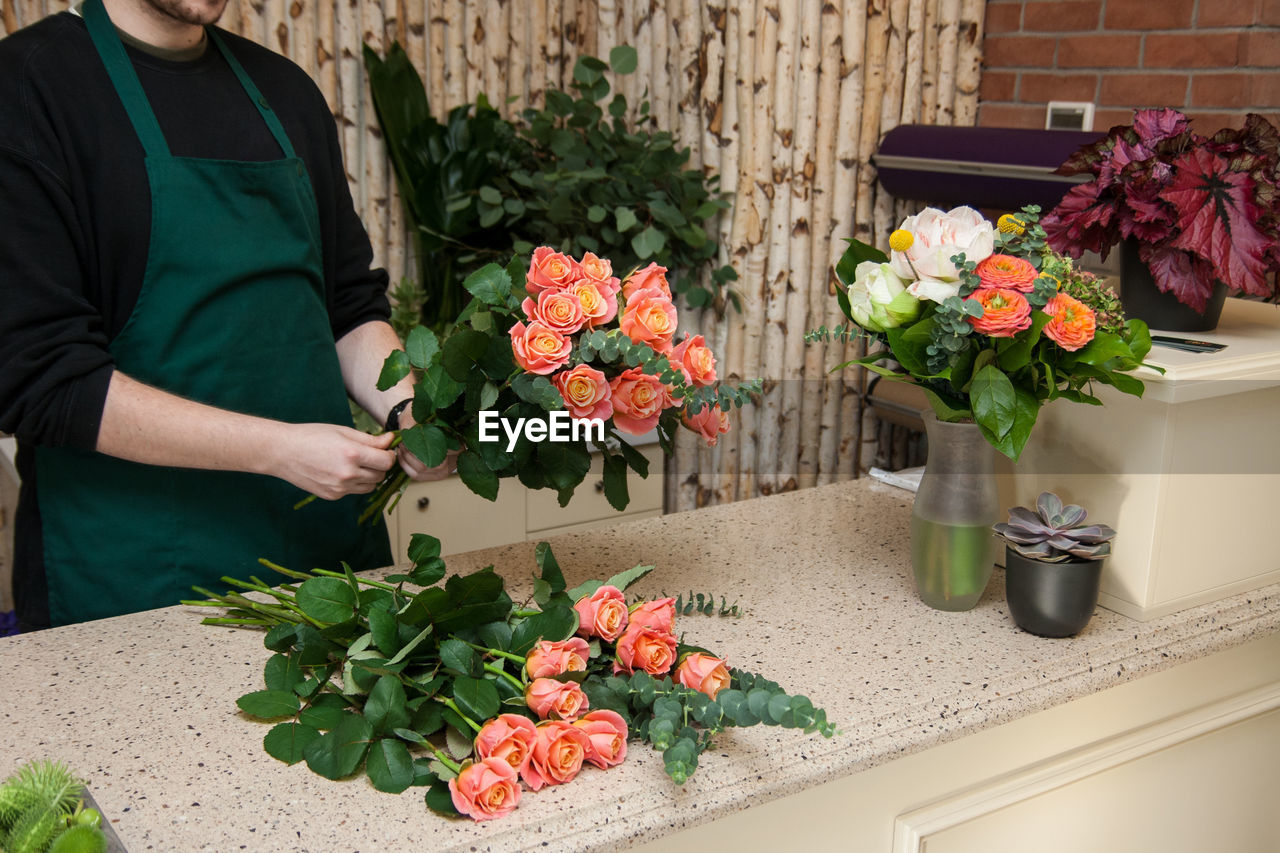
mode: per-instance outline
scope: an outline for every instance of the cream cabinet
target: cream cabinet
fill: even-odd
[[[496,502],[491,502],[471,492],[456,475],[440,481],[410,484],[387,518],[396,561],[405,560],[411,535],[424,532],[441,539],[443,555],[453,554],[617,523],[621,521],[662,515],[663,492],[663,454],[657,444],[637,447],[649,459],[650,475],[645,479],[629,471],[630,502],[624,512],[615,511],[604,495],[601,456],[594,453],[591,470],[566,507],[561,507],[553,489],[529,490],[513,478],[502,479]]]

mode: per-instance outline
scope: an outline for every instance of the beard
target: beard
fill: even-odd
[[[215,23],[224,12],[228,0],[146,0],[146,4],[162,17],[190,25],[203,26]]]

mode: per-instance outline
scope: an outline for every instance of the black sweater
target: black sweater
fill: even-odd
[[[0,40],[0,431],[17,435],[23,484],[18,522],[15,587],[43,589],[43,565],[34,490],[34,445],[94,448],[113,365],[107,344],[123,328],[141,291],[150,231],[150,197],[142,148],[79,16],[61,12]],[[279,117],[310,175],[318,205],[327,303],[335,339],[364,322],[389,317],[385,272],[371,269],[372,254],[367,235],[353,208],[333,119],[321,94],[307,74],[283,57],[233,34],[219,32]],[[254,161],[277,159],[283,154],[219,51],[210,43],[198,59],[175,63],[126,47],[174,156]]]

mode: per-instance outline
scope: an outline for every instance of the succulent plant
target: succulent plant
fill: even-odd
[[[1047,562],[1063,562],[1075,559],[1090,560],[1104,557],[1110,553],[1110,541],[1117,532],[1107,525],[1082,525],[1087,513],[1079,505],[1065,505],[1055,493],[1045,491],[1038,496],[1035,511],[1025,507],[1015,507],[1009,510],[1009,523],[995,523],[993,530],[1008,542],[1013,549],[1027,558]]]

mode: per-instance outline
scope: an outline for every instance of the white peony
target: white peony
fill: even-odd
[[[907,290],[915,297],[940,302],[959,293],[959,274],[951,258],[962,252],[968,261],[978,263],[993,254],[995,229],[979,212],[963,205],[945,213],[935,208],[926,208],[919,213],[904,220],[899,229],[912,234],[912,245],[905,251],[892,251],[890,265],[899,277],[911,283]]]
[[[920,308],[918,299],[907,291],[907,283],[896,274],[890,264],[865,261],[856,266],[854,282],[847,289],[852,317],[857,324],[870,331],[879,332],[902,325],[918,317]]]

